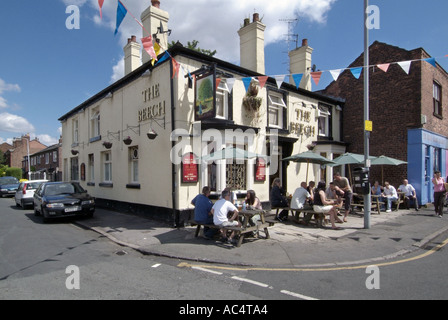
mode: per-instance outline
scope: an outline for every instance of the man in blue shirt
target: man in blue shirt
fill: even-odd
[[[205,186],[202,190],[202,194],[197,195],[191,202],[192,205],[195,206],[194,215],[194,220],[201,224],[206,224],[213,225],[213,215],[211,212],[213,205],[212,201],[208,198],[210,194],[210,187]],[[213,237],[219,230],[205,227],[204,230],[204,238],[208,239],[212,239]]]

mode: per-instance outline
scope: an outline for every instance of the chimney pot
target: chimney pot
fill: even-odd
[[[302,42],[302,46],[308,46],[308,39],[303,39]]]
[[[152,6],[157,7],[155,8],[160,8],[160,1],[156,0],[152,0],[151,2]]]
[[[259,13],[254,13],[253,16],[253,22],[257,22],[260,21]]]

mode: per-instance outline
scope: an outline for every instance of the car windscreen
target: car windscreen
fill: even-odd
[[[66,184],[57,184],[47,185],[44,191],[45,195],[55,195],[68,194],[81,193],[85,192],[79,185],[68,183],[64,183]]]
[[[0,178],[0,184],[17,184],[20,182],[17,179],[13,178]]]
[[[36,189],[43,183],[41,182],[30,182],[28,183],[27,184],[27,190],[31,190]]]

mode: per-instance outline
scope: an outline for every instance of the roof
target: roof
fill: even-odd
[[[263,75],[228,62],[209,56],[198,51],[187,48],[178,42],[166,51],[173,57],[180,55],[207,64],[216,64],[218,68],[238,75],[242,77],[252,77],[263,76]],[[167,60],[154,66],[149,62],[148,62],[101,91],[87,100],[58,119],[60,121],[65,121],[70,117],[103,99],[110,93],[115,91],[127,85],[137,79],[141,77],[144,72],[157,68],[170,60]],[[343,99],[336,98],[324,95],[320,93],[306,90],[301,88],[297,89],[296,86],[287,83],[283,83],[282,87],[289,91],[296,92],[304,96],[324,101],[328,103],[340,104],[345,102]],[[268,83],[277,86],[276,82],[274,78],[269,78]],[[158,57],[162,57],[164,53]]]

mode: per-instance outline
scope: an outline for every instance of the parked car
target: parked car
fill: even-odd
[[[20,184],[15,194],[15,201],[16,205],[21,207],[25,210],[26,206],[32,206],[34,202],[34,198],[33,198],[35,190],[43,183],[49,181],[47,180],[38,180],[26,181],[20,183]]]
[[[95,203],[94,198],[89,195],[77,182],[45,182],[40,185],[34,194],[34,214],[42,216],[44,222],[46,222],[50,219],[63,217],[84,215],[92,218],[95,210]]]
[[[14,196],[19,186],[19,180],[16,178],[11,176],[8,176],[4,177],[0,177],[0,195],[3,199],[4,196]]]

